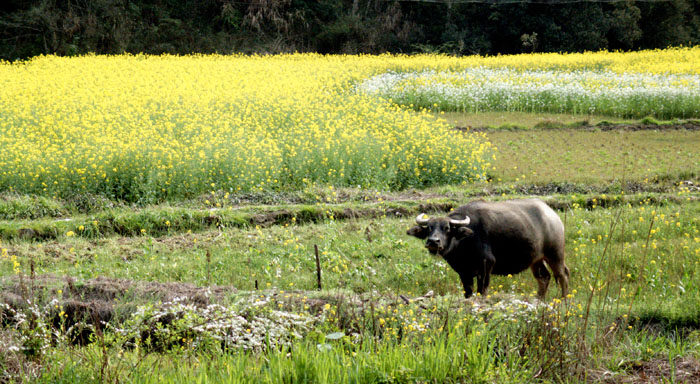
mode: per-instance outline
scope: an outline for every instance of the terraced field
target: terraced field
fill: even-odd
[[[668,60],[676,60],[675,76],[697,76],[696,48],[654,52],[574,55],[530,55],[497,58],[276,56],[272,57],[126,57],[42,58],[20,65],[0,64],[0,84],[19,78],[24,87],[0,87],[1,123],[0,192],[0,381],[74,382],[411,382],[556,383],[697,382],[700,376],[700,175],[700,134],[696,114],[631,118],[637,114],[602,115],[519,111],[457,112],[433,104],[431,112],[394,100],[354,93],[358,83],[387,72],[458,72],[481,66],[539,70],[590,70],[607,62],[608,70],[655,74]],[[405,234],[419,212],[441,215],[473,199],[498,200],[538,196],[555,209],[565,223],[567,263],[571,271],[571,295],[561,299],[552,286],[545,300],[535,299],[536,282],[530,273],[493,277],[489,296],[464,299],[458,276],[443,261],[428,254],[420,241]],[[101,69],[85,75],[76,98],[47,97],[71,92],[67,80],[89,64]],[[90,104],[91,80],[114,87]],[[134,72],[142,75],[122,88],[116,75]],[[217,77],[197,82],[199,73],[215,73]],[[265,69],[252,76],[245,66]],[[50,83],[49,73],[63,74]]]

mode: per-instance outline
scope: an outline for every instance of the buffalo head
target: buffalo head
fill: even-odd
[[[425,246],[431,254],[445,255],[455,248],[458,242],[463,239],[472,235],[473,231],[466,226],[470,223],[470,219],[467,215],[464,219],[459,219],[448,217],[432,218],[428,218],[424,212],[416,217],[416,225],[407,231],[407,234],[422,239],[426,239]]]

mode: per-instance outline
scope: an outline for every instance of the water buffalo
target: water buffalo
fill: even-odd
[[[562,296],[567,296],[569,271],[565,263],[565,240],[564,227],[558,215],[545,203],[537,199],[496,202],[474,201],[456,209],[446,217],[429,218],[423,213],[416,218],[417,225],[408,230],[409,235],[426,240],[425,246],[431,254],[442,256],[459,275],[467,298],[472,295],[473,278],[477,277],[477,291],[482,295],[486,294],[489,284],[491,274],[502,275],[519,273],[529,267],[532,271],[538,283],[538,295],[541,299],[546,293],[550,279],[550,274],[545,265],[549,266],[561,288]]]

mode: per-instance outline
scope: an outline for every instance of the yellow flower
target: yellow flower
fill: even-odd
[[[648,51],[453,57],[442,55],[325,56],[312,53],[268,56],[223,55],[157,56],[135,55],[89,55],[77,57],[41,56],[19,63],[0,62],[0,103],[2,155],[0,159],[0,184],[17,186],[19,192],[64,197],[77,191],[91,193],[133,185],[117,197],[126,199],[179,197],[221,191],[228,193],[275,191],[290,185],[327,185],[377,188],[453,184],[484,180],[492,167],[495,150],[484,133],[455,134],[449,122],[424,110],[443,106],[443,101],[407,101],[404,108],[389,100],[371,97],[359,89],[361,84],[370,84],[389,71],[400,69],[401,73],[430,73],[434,76],[399,79],[396,86],[406,89],[429,85],[446,85],[456,88],[478,82],[480,77],[453,76],[472,68],[507,69],[513,73],[502,78],[523,87],[549,82],[532,75],[532,71],[547,71],[556,68],[567,74],[598,69],[611,74],[662,74],[672,89],[689,89],[687,76],[668,77],[668,74],[700,75],[700,46]],[[602,81],[584,82],[586,91],[617,89]],[[330,201],[336,201],[340,193],[328,188]],[[132,183],[136,174],[148,182]]]

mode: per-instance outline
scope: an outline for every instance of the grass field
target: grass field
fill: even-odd
[[[176,204],[133,208],[100,201],[92,205],[70,201],[5,197],[6,215],[38,217],[6,220],[2,225],[26,228],[43,221],[57,235],[44,241],[3,240],[2,271],[6,300],[32,296],[47,320],[64,318],[64,330],[96,309],[119,319],[118,331],[107,331],[88,347],[70,347],[71,331],[56,345],[29,355],[7,354],[3,365],[17,377],[36,377],[45,382],[123,381],[146,382],[201,380],[239,382],[411,382],[427,380],[485,382],[623,382],[652,376],[670,382],[691,382],[698,371],[700,290],[694,277],[700,272],[700,204],[697,193],[675,178],[646,180],[646,174],[627,173],[640,184],[631,189],[610,182],[615,174],[603,156],[592,156],[590,178],[562,185],[557,163],[541,163],[539,175],[520,175],[499,165],[504,153],[498,157],[494,182],[465,187],[445,187],[403,192],[376,192],[348,189],[309,190],[295,194],[252,195],[235,200],[210,195]],[[556,287],[550,287],[546,306],[537,306],[535,281],[530,273],[494,278],[490,297],[463,300],[458,277],[445,263],[428,255],[419,241],[404,235],[416,213],[424,208],[434,213],[478,196],[494,199],[514,198],[553,185],[563,190],[548,193],[546,199],[559,208],[567,229],[567,261],[572,271],[572,297],[563,303],[556,300]],[[604,142],[611,132],[534,130],[487,133],[496,142],[500,134],[537,142],[578,133]],[[124,348],[124,343],[153,326],[168,313],[189,314],[135,349]],[[18,333],[3,331],[7,345],[24,346],[46,335],[25,322]],[[313,245],[320,249],[323,289],[317,292]],[[626,133],[630,147],[642,146],[648,137]],[[677,140],[681,152],[695,149],[692,140]],[[264,341],[270,327],[279,327],[278,340]],[[96,218],[105,234],[86,232]],[[510,156],[519,156],[523,165],[529,151],[512,149]],[[670,165],[679,151],[661,151]],[[248,323],[238,324],[230,319],[242,314]],[[164,343],[171,346],[168,353],[158,352]],[[280,313],[298,316],[281,321]],[[41,355],[41,368],[31,365]],[[220,304],[230,312],[214,311]],[[117,228],[132,227],[121,235]],[[212,325],[206,332],[200,324]]]
[[[700,379],[700,133],[692,120],[621,119],[605,115],[504,112],[427,114],[383,102],[372,106],[355,94],[348,106],[335,78],[325,89],[331,96],[312,94],[314,84],[284,83],[307,91],[309,101],[273,87],[231,97],[231,105],[209,98],[186,113],[187,100],[170,100],[151,121],[167,117],[177,124],[162,136],[179,145],[183,158],[169,164],[182,179],[156,179],[146,188],[106,192],[89,169],[142,158],[137,141],[103,156],[90,143],[91,127],[73,143],[87,155],[85,174],[45,166],[46,174],[71,184],[36,190],[30,164],[19,164],[19,151],[0,155],[16,167],[0,169],[0,382],[140,382],[393,383],[434,382],[507,383],[695,383]],[[492,278],[489,296],[464,299],[458,275],[406,233],[420,211],[438,216],[473,199],[497,200],[538,196],[555,208],[565,224],[567,264],[571,270],[571,294],[563,299],[553,282],[544,301],[535,298],[537,283],[530,272]],[[604,61],[611,71],[655,72],[671,54],[678,63],[675,74],[698,73],[691,59],[698,49],[651,53],[525,56],[493,58],[366,57],[346,85],[387,70],[406,71],[425,68],[456,71],[487,64],[536,69],[594,68]],[[299,149],[311,142],[328,157],[295,164],[284,154],[287,176],[272,188],[258,183],[274,163],[252,163],[233,172],[251,172],[256,181],[226,181],[230,166],[217,168],[215,181],[208,167],[219,152],[206,152],[202,163],[187,163],[205,146],[204,131],[221,129],[206,139],[239,146],[217,161],[224,162],[246,145],[221,139],[226,129],[206,111],[228,105],[231,116],[246,98],[254,112],[240,117],[264,137],[264,126],[276,128],[267,142],[274,147],[297,135],[301,140],[289,144]],[[410,162],[410,174],[380,172],[368,176],[368,184],[354,182],[381,158],[378,148],[387,139],[414,141],[392,151],[387,166]],[[328,170],[346,144],[355,149],[353,163],[369,158],[352,177]],[[438,176],[459,150],[473,151],[456,181]],[[431,166],[407,155],[421,138],[437,130],[436,148],[420,149],[423,157],[435,155]],[[21,69],[48,74],[48,62],[60,72],[77,61],[44,58]],[[129,109],[121,111],[124,126],[105,119],[105,137],[139,124]],[[320,73],[331,79],[353,57],[326,57]],[[134,168],[114,171],[113,180],[129,180],[152,163],[128,163]],[[284,64],[301,79],[310,73],[301,67],[319,57],[292,56],[302,64]],[[129,58],[120,59],[157,69],[173,58]],[[290,57],[274,57],[262,74],[283,82],[290,73],[275,74],[273,67]],[[149,111],[157,97],[144,91],[145,99],[132,101],[137,111]],[[17,132],[0,122],[0,142],[10,143]],[[83,158],[57,144],[55,160]],[[45,123],[71,117],[52,112],[32,115]],[[185,73],[190,65],[212,65],[190,58],[175,69]],[[213,58],[214,65],[233,70],[226,58]],[[203,125],[200,131],[186,130],[191,117]],[[318,250],[322,289],[318,289],[315,246]],[[270,94],[281,99],[262,109]],[[45,161],[29,154],[33,167]],[[30,125],[21,134],[41,132]],[[295,103],[311,108],[298,113]],[[374,137],[374,128],[390,136]],[[184,144],[182,131],[193,135]],[[5,64],[0,71],[17,71]]]
[[[700,167],[700,135],[696,132],[682,130],[642,131],[631,132],[623,131],[594,132],[575,130],[561,130],[543,134],[539,132],[495,132],[488,135],[498,150],[496,166],[499,171],[499,179],[505,181],[527,181],[537,183],[544,183],[553,181],[589,183],[631,180],[647,183],[659,181],[677,181],[697,178]],[[552,168],[549,164],[558,165]]]

